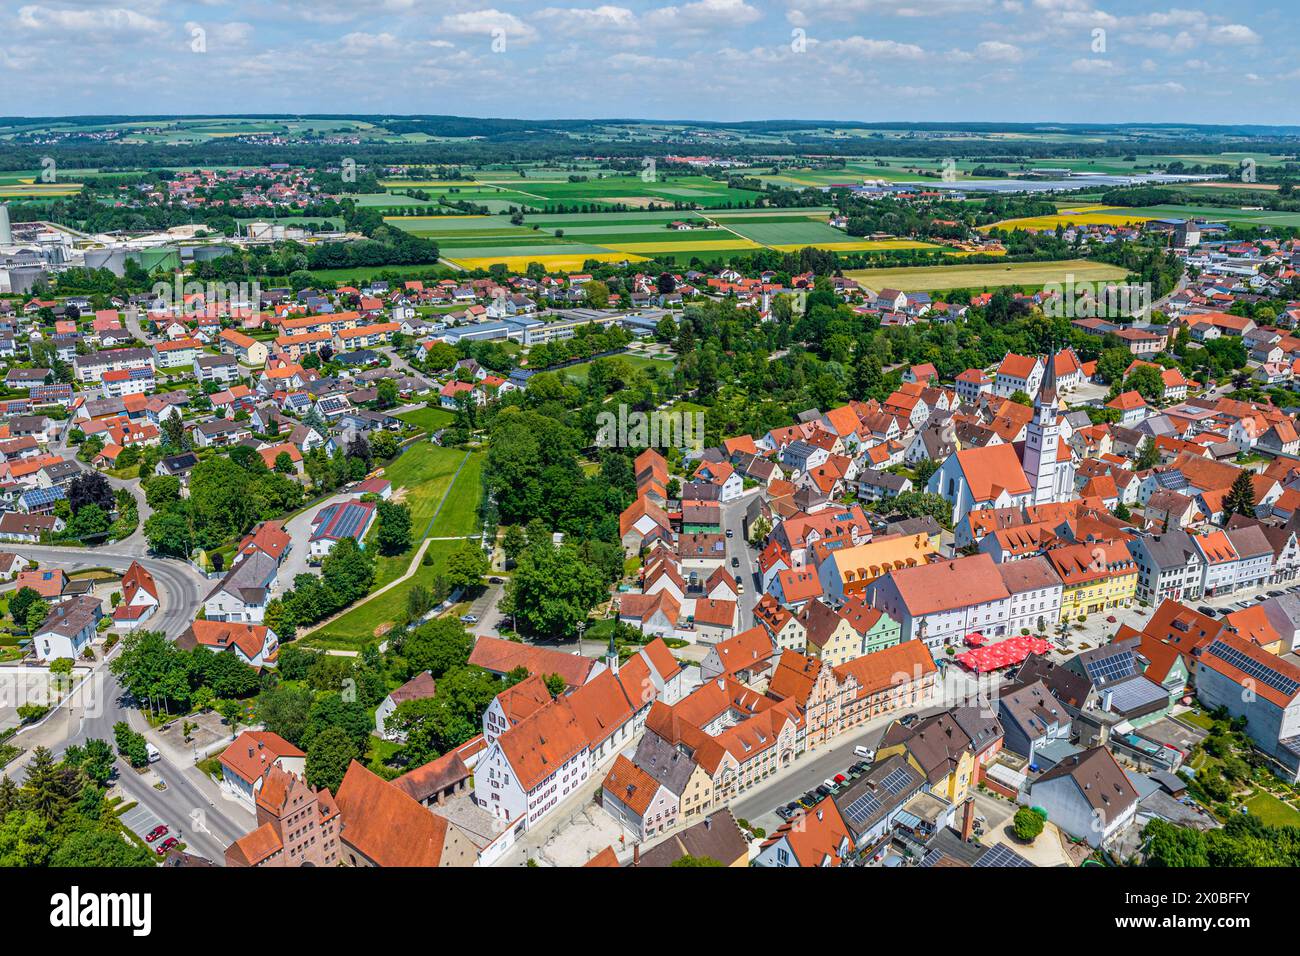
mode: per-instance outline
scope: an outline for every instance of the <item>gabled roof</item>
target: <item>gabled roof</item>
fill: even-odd
[[[1004,491],[1013,496],[1029,493],[1031,487],[1015,450],[1011,445],[1004,443],[976,448],[962,449],[956,453],[956,458],[974,501],[978,502],[994,500]]]
[[[932,656],[924,642],[913,639],[855,658],[835,667],[836,674],[842,677],[852,676],[860,686],[859,696],[870,696],[885,690],[919,680],[937,672],[937,668]]]
[[[625,756],[619,754],[603,782],[603,788],[639,816],[644,817],[661,785],[654,777],[637,766]]]
[[[1031,788],[1063,778],[1072,779],[1081,795],[1095,812],[1101,812],[1103,825],[1113,822],[1138,800],[1138,793],[1126,774],[1106,747],[1100,746],[1066,758],[1035,780]]]
[[[560,651],[482,635],[476,642],[469,658],[469,664],[503,675],[521,666],[527,669],[529,673],[543,678],[552,673],[558,674],[570,688],[578,687],[586,682],[594,663],[592,659],[578,656]]]
[[[347,769],[336,799],[342,818],[341,839],[377,865],[385,867],[439,867],[448,831],[448,822],[445,817],[429,811],[414,799],[402,788],[385,781],[354,760]]]
[[[1286,708],[1300,693],[1300,667],[1263,649],[1251,641],[1232,633],[1222,632],[1202,651],[1198,659],[1200,665],[1216,672],[1236,683],[1252,690],[1255,694],[1280,708]]]
[[[305,753],[277,734],[269,731],[244,731],[223,752],[219,759],[221,764],[243,780],[250,782],[254,781],[279,759],[287,757],[305,758]]]
[[[574,756],[588,748],[588,737],[567,698],[561,696],[500,735],[496,742],[514,772],[520,786],[526,791],[532,790]]]

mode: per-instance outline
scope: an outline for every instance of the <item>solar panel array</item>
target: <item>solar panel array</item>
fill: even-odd
[[[972,866],[976,867],[1030,867],[1034,865],[1003,844],[996,844],[978,859]]]
[[[1131,651],[1123,651],[1086,663],[1085,668],[1094,685],[1100,685],[1131,676],[1134,672],[1134,658]]]
[[[881,809],[881,805],[875,794],[868,792],[857,798],[847,807],[846,812],[851,822],[856,824],[867,820]]]
[[[911,781],[911,775],[908,770],[901,768],[896,768],[887,775],[881,785],[892,794],[897,795],[903,792],[907,787]]]
[[[1277,671],[1219,640],[1215,640],[1209,649],[1210,653],[1242,671],[1249,677],[1258,681],[1289,697],[1294,696],[1300,688],[1300,683]]]

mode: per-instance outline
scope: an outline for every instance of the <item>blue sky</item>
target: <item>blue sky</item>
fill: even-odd
[[[681,0],[677,2],[526,0],[39,0],[27,3],[0,0],[0,85],[9,111],[27,115],[120,113],[373,112],[507,116],[768,119],[1241,122],[1300,124],[1300,27],[1291,0],[1239,0],[1191,5],[1111,0]]]

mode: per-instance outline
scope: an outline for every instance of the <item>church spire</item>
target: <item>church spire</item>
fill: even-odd
[[[1046,361],[1046,368],[1035,405],[1055,405],[1057,398],[1057,381],[1055,369],[1055,360],[1056,354],[1053,346],[1049,345],[1049,350]]]

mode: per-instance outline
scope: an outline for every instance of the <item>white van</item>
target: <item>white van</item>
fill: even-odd
[[[158,762],[161,758],[161,752],[151,743],[146,742],[146,749],[149,763]]]

